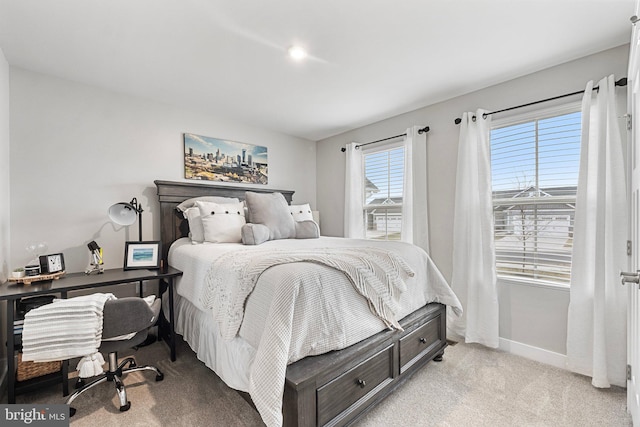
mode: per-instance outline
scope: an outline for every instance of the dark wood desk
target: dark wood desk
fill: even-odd
[[[173,302],[173,282],[175,278],[181,276],[183,272],[171,267],[160,270],[130,270],[114,269],[106,270],[101,274],[70,273],[56,280],[33,282],[29,285],[6,282],[0,286],[0,300],[7,300],[7,306],[6,320],[7,348],[8,404],[15,403],[16,388],[15,361],[14,319],[17,302],[22,298],[47,294],[60,294],[60,298],[67,298],[67,292],[86,289],[95,289],[107,286],[127,284],[137,284],[142,281],[157,280],[161,283],[160,292],[168,291],[169,303],[169,313],[166,328],[160,323],[161,335],[170,348],[172,362],[176,360]],[[41,381],[27,380],[19,391],[27,391],[44,384],[55,383],[61,381],[60,374],[51,374]],[[63,394],[68,396],[68,361],[64,361],[62,369]]]

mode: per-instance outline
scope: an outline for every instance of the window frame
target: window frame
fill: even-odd
[[[539,121],[558,116],[579,112],[581,111],[581,101],[574,101],[545,108],[538,108],[519,114],[494,120],[493,119],[490,128],[490,133],[494,129],[517,125],[535,120]],[[562,289],[568,290],[571,284],[549,280],[545,278],[537,278],[533,277],[501,275],[498,271],[496,266],[496,274],[498,282],[513,284],[523,284],[538,287]],[[562,201],[561,196],[556,196],[553,201]],[[575,204],[577,195],[574,197],[570,197],[571,202]],[[495,210],[494,198],[492,196],[492,210]],[[576,181],[576,188],[578,184]],[[495,222],[495,215],[493,217]]]
[[[397,139],[374,146],[364,147],[359,147],[362,152],[362,174],[360,178],[363,182],[362,201],[363,229],[362,231],[364,240],[383,240],[381,239],[377,239],[367,236],[367,213],[371,208],[372,206],[366,204],[366,156],[377,153],[387,151],[391,151],[399,148],[403,148],[403,175],[406,171],[406,154],[404,151],[404,144],[406,136],[402,136]],[[393,205],[401,208],[400,228],[402,229],[403,219],[402,211],[404,203]],[[401,241],[401,235],[399,239],[388,239],[388,229],[385,233],[385,237],[384,241]],[[375,205],[375,207],[382,208],[385,206],[383,205]],[[402,191],[404,196],[404,177]]]

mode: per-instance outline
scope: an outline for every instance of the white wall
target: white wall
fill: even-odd
[[[48,243],[49,253],[64,252],[68,271],[83,271],[87,264],[89,254],[86,244],[93,239],[104,247],[105,268],[118,268],[122,266],[125,239],[137,240],[137,223],[125,230],[109,222],[107,210],[111,204],[136,197],[143,205],[143,239],[160,240],[158,209],[154,179],[183,181],[183,133],[187,132],[264,146],[268,147],[269,177],[268,188],[295,190],[294,202],[316,204],[315,143],[205,114],[178,109],[162,104],[11,67],[11,175],[11,267],[23,265],[30,260],[24,247],[31,242],[44,241]]]
[[[9,161],[10,153],[10,77],[9,66],[1,49],[0,50],[0,283],[4,282],[7,278],[9,274],[10,242],[10,165]],[[5,316],[0,314],[0,342],[5,343],[4,335],[5,327]],[[0,359],[4,359],[6,352],[6,348],[3,344],[0,348]],[[3,303],[0,312],[1,314],[4,310],[5,303]],[[2,376],[3,376],[7,369],[3,369]],[[6,366],[3,362],[2,366]]]
[[[629,46],[625,45],[500,84],[398,116],[320,141],[317,145],[317,200],[322,219],[322,234],[340,236],[343,232],[344,188],[344,154],[339,149],[351,141],[366,142],[401,133],[411,125],[429,125],[431,129],[427,136],[428,152],[428,182],[431,256],[446,278],[451,279],[452,261],[452,230],[458,136],[460,131],[453,121],[464,112],[482,108],[492,111],[562,94],[582,90],[588,80],[596,80],[613,73],[617,78],[625,76]],[[566,330],[568,299],[568,290],[560,288],[544,288],[528,285],[499,285],[500,313],[500,335],[503,339],[515,341],[556,353],[566,354]],[[619,89],[618,93],[625,98],[625,89]],[[524,113],[527,109],[518,109],[513,114]],[[557,103],[576,100],[573,96]],[[506,113],[495,118],[507,117]],[[542,106],[550,106],[554,103],[546,103]]]
[[[10,165],[9,161],[10,153],[10,81],[9,66],[0,48],[0,283],[6,280],[9,274],[9,251],[10,229]]]

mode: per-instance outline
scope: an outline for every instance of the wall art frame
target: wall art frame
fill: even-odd
[[[158,269],[161,267],[162,253],[161,241],[125,241],[124,266],[124,270],[145,269]]]
[[[268,164],[267,147],[188,133],[184,133],[184,171],[186,179],[201,180],[245,184],[268,184]]]

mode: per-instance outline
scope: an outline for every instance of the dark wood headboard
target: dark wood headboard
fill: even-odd
[[[246,191],[263,193],[281,192],[290,205],[295,191],[289,190],[280,190],[255,187],[242,187],[197,183],[155,180],[160,208],[161,240],[162,244],[163,258],[166,266],[169,248],[172,243],[179,238],[188,236],[188,223],[181,213],[175,208],[182,202],[190,198],[204,196],[211,196],[234,197],[244,201]]]

